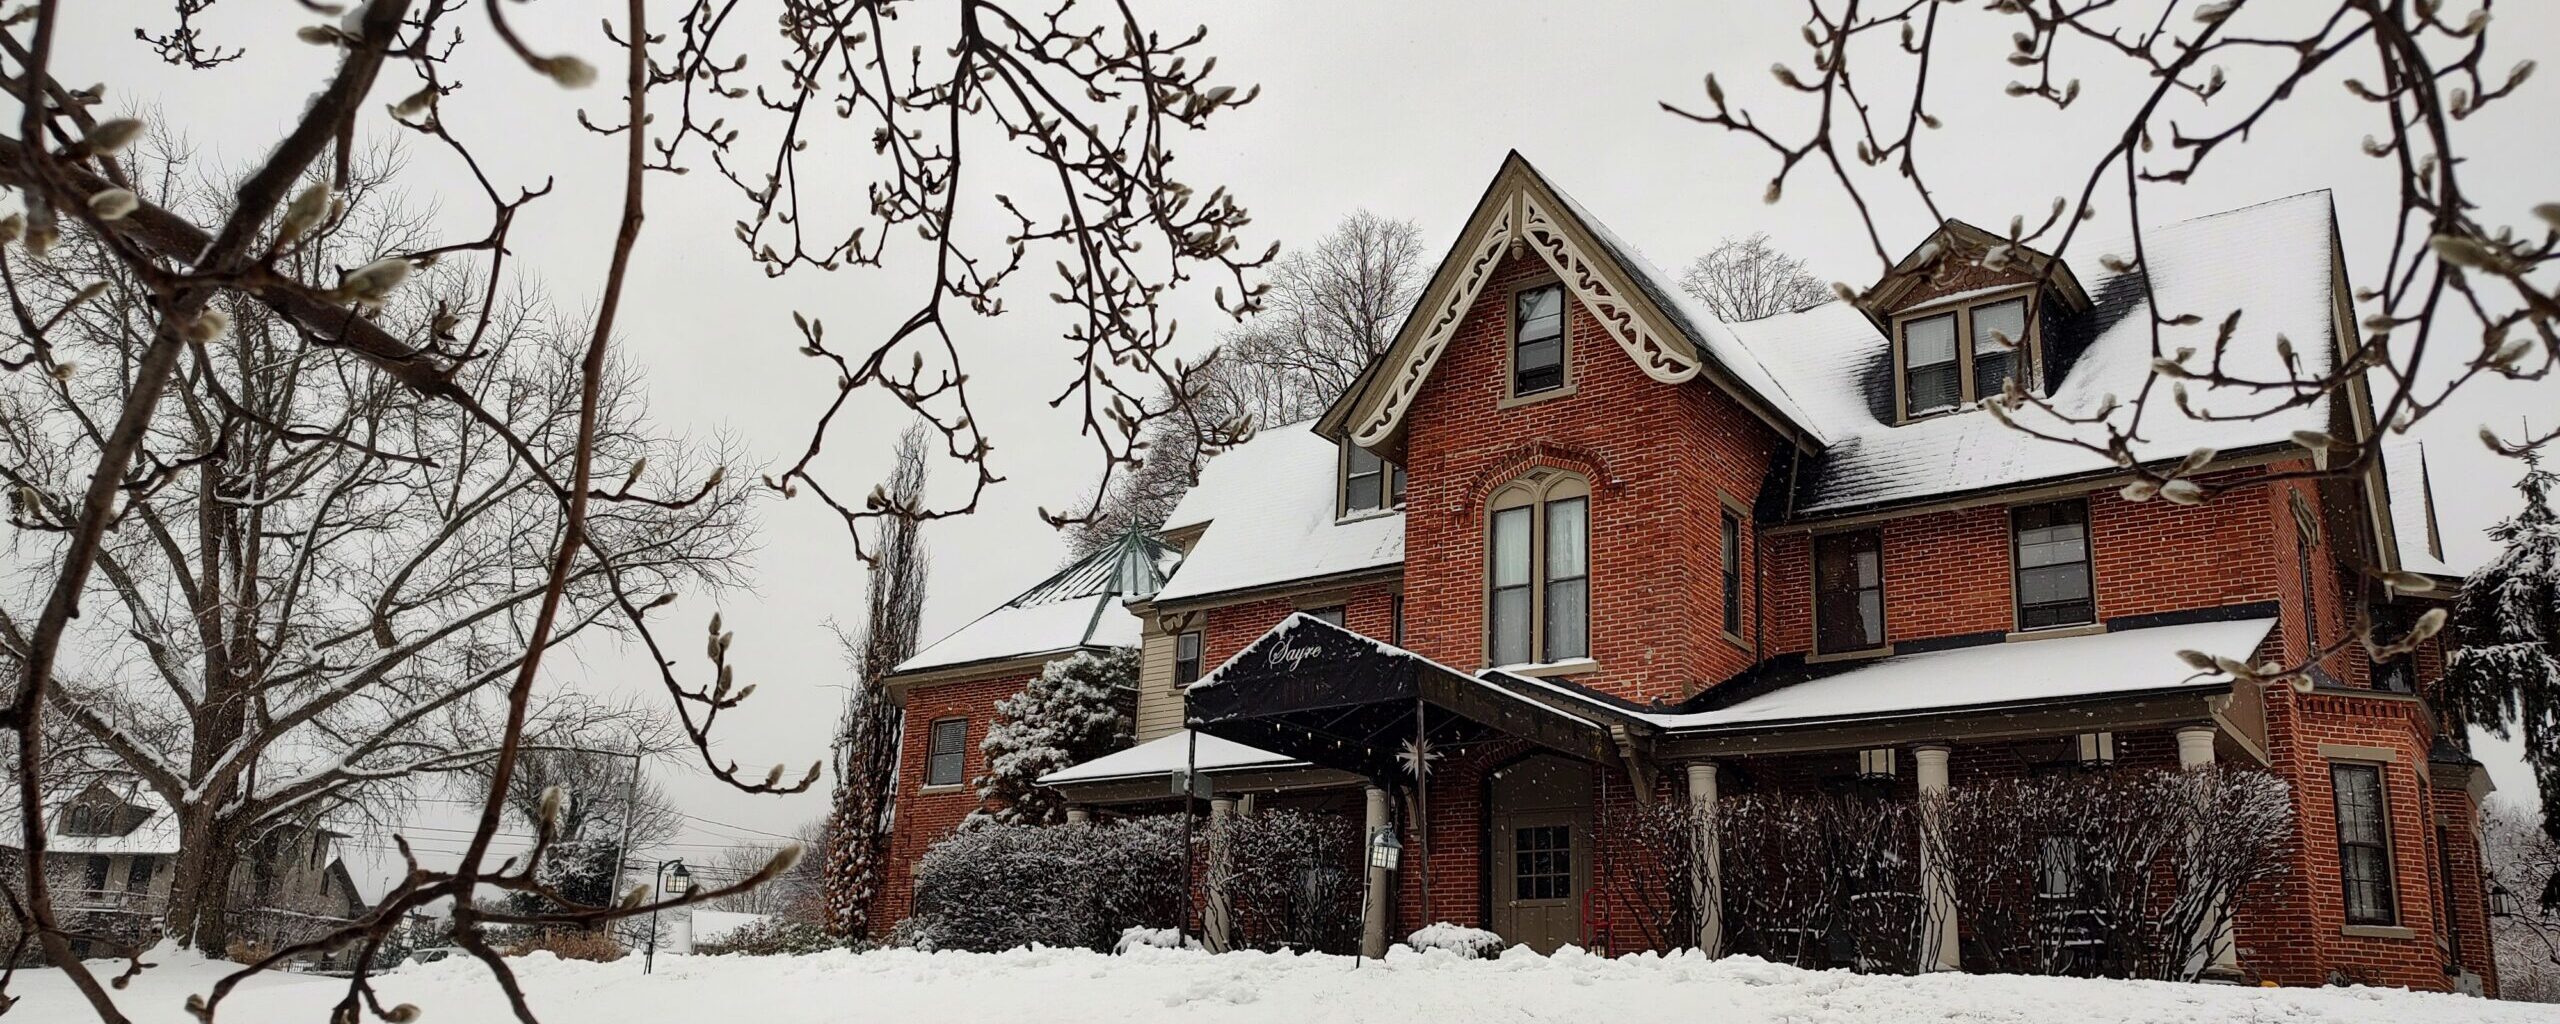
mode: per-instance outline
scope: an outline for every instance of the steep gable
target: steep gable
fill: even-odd
[[[1647,377],[1673,386],[1704,376],[1782,434],[1818,445],[1821,434],[1765,366],[1720,323],[1686,300],[1671,283],[1514,152],[1508,156],[1392,344],[1318,422],[1317,431],[1384,453],[1401,446],[1405,415],[1438,364],[1464,317],[1508,254],[1534,254],[1565,285],[1574,301],[1600,324],[1605,334]]]

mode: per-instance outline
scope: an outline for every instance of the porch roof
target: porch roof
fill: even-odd
[[[1193,730],[1317,765],[1380,779],[1399,772],[1419,731],[1431,747],[1445,748],[1500,736],[1514,737],[1590,761],[1607,763],[1617,750],[1602,715],[1577,714],[1492,680],[1481,679],[1411,652],[1301,613],[1291,616],[1186,689],[1186,721]]]
[[[1153,740],[1044,775],[1037,782],[1049,786],[1164,776],[1192,765],[1202,772],[1286,769],[1308,767],[1306,762],[1204,733],[1200,734],[1195,762],[1190,740],[1193,734],[1188,730],[1178,730]]]
[[[1538,687],[1643,722],[1670,736],[1878,722],[2174,694],[2228,690],[2232,681],[2226,674],[2196,671],[2179,654],[2187,649],[2246,661],[2276,626],[2276,618],[2252,616],[2017,642],[2001,642],[1803,667],[1795,680],[1717,705],[1685,710],[1653,711],[1624,707],[1599,695],[1548,680],[1507,675],[1512,684]],[[1717,691],[1701,695],[1712,703]]]

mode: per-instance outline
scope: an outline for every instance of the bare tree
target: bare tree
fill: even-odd
[[[348,380],[377,382],[408,403],[376,420],[391,432],[447,414],[476,426],[473,443],[512,452],[545,506],[514,539],[549,550],[523,569],[529,614],[511,624],[515,653],[464,670],[492,674],[490,784],[458,865],[447,871],[417,866],[362,920],[283,949],[221,980],[193,1008],[210,1020],[243,979],[303,954],[353,943],[368,964],[410,911],[453,900],[455,940],[493,973],[520,1021],[533,1018],[489,928],[613,921],[758,885],[790,867],[792,846],[748,879],[662,901],[636,890],[615,903],[520,914],[473,898],[486,890],[559,897],[530,867],[559,833],[544,814],[530,858],[491,859],[518,761],[536,733],[544,654],[567,634],[608,619],[648,650],[685,739],[705,769],[744,793],[785,793],[814,784],[820,763],[793,781],[778,764],[760,778],[710,748],[718,720],[755,690],[734,680],[728,634],[712,615],[698,684],[656,634],[646,614],[666,600],[623,581],[648,570],[613,545],[631,520],[707,515],[735,499],[718,474],[647,473],[612,441],[620,430],[612,341],[653,175],[704,169],[742,198],[741,251],[770,274],[881,264],[914,241],[931,280],[897,328],[838,348],[815,317],[795,313],[800,348],[835,369],[839,394],[816,418],[805,455],[767,480],[786,496],[811,492],[842,517],[860,554],[864,519],[965,515],[998,479],[986,466],[993,447],[970,408],[961,339],[969,322],[1003,313],[1020,267],[1056,266],[1049,293],[1074,321],[1064,339],[1076,372],[1057,394],[1107,465],[1127,466],[1148,423],[1190,410],[1144,406],[1142,386],[1181,396],[1192,369],[1164,354],[1176,326],[1160,312],[1167,289],[1209,274],[1231,315],[1257,307],[1261,256],[1239,248],[1248,213],[1222,189],[1198,189],[1171,174],[1175,138],[1257,95],[1215,82],[1199,32],[1164,34],[1123,7],[1063,2],[1023,15],[986,0],[907,19],[903,0],[777,0],[779,13],[731,17],[735,3],[700,0],[664,26],[637,0],[602,20],[623,95],[581,125],[622,142],[618,227],[598,245],[604,273],[594,312],[529,378],[561,386],[495,391],[565,396],[538,425],[510,420],[492,394],[490,332],[514,226],[550,188],[499,185],[442,104],[457,53],[493,49],[563,87],[592,85],[595,66],[518,31],[505,4],[378,0],[294,34],[331,52],[332,68],[273,145],[240,144],[267,154],[210,209],[186,212],[142,194],[120,155],[142,126],[95,112],[104,90],[65,87],[52,68],[66,5],[38,0],[0,27],[0,85],[22,108],[14,135],[0,135],[0,179],[27,211],[1,223],[27,255],[0,251],[0,280],[16,330],[0,350],[0,370],[65,374],[56,329],[80,301],[22,287],[15,271],[70,233],[94,238],[134,280],[140,336],[128,339],[121,400],[95,419],[82,484],[44,509],[41,528],[60,535],[36,585],[44,599],[14,641],[23,671],[0,719],[18,737],[25,864],[44,857],[34,776],[48,715],[74,686],[64,654],[85,641],[71,626],[123,523],[197,464],[241,457],[234,437],[218,435],[210,451],[153,449],[181,364],[201,364],[248,307],[274,311],[299,344],[345,358]],[[477,186],[489,212],[486,234],[392,251],[352,269],[291,263],[348,190],[353,142],[373,125],[418,133]],[[875,389],[921,413],[942,437],[941,454],[977,471],[965,498],[937,509],[891,511],[838,500],[817,460],[856,390]],[[75,960],[39,871],[13,911],[104,1021],[125,1020],[95,975]],[[468,263],[485,290],[421,325],[377,312],[429,263]],[[189,23],[203,5],[182,0],[176,31],[140,33],[169,62],[196,69],[247,58]],[[295,436],[296,417],[261,426],[282,446],[398,463],[376,444]],[[409,1020],[415,1008],[384,1006],[361,967],[334,1013]],[[1007,189],[962,156],[1006,148],[1042,185]],[[462,10],[488,19],[486,32],[463,33]],[[779,60],[743,60],[750,45]],[[1060,525],[1089,513],[1047,512]]]
[[[903,732],[903,705],[882,691],[881,678],[916,651],[930,563],[918,519],[892,517],[881,520],[866,588],[866,617],[860,636],[844,638],[853,680],[835,736],[836,783],[827,822],[824,871],[824,924],[832,936],[857,937],[869,934],[871,906],[885,874],[888,843],[895,814],[895,784]],[[912,423],[899,437],[890,474],[877,493],[889,508],[924,509],[932,434],[926,423]]]
[[[1353,383],[1370,361],[1390,345],[1432,269],[1414,221],[1382,217],[1364,209],[1353,212],[1312,246],[1287,253],[1273,263],[1261,312],[1226,334],[1211,358],[1183,380],[1184,392],[1157,397],[1155,407],[1189,409],[1190,416],[1159,419],[1141,440],[1142,462],[1109,487],[1093,519],[1070,528],[1071,557],[1080,557],[1129,532],[1160,525],[1196,480],[1201,464],[1217,451],[1247,439],[1254,429],[1295,422],[1318,414]]]
[[[456,377],[522,444],[494,444],[464,409],[422,399],[343,353],[318,345],[263,305],[225,300],[223,337],[194,351],[137,446],[154,479],[125,493],[119,509],[129,527],[104,536],[95,554],[100,573],[51,693],[52,710],[79,725],[174,809],[182,837],[165,928],[181,945],[225,949],[232,872],[242,851],[273,827],[376,812],[417,776],[482,767],[498,746],[487,695],[523,658],[523,638],[560,513],[540,484],[576,454],[562,430],[579,390],[547,308],[528,296],[493,311],[478,354]],[[98,236],[77,234],[18,279],[24,292],[65,309],[49,331],[51,373],[0,378],[0,475],[19,497],[13,523],[36,538],[57,538],[78,518],[77,496],[130,392],[156,317],[145,282],[114,258]],[[594,534],[609,558],[584,567],[572,583],[561,641],[612,621],[609,570],[620,587],[652,593],[728,582],[743,541],[743,486],[732,484],[683,511],[636,505],[597,519]],[[279,265],[304,274],[415,245],[418,221],[380,191],[383,160],[358,161],[344,207]],[[623,466],[658,460],[664,474],[698,474],[720,454],[652,437],[627,376],[614,376],[597,452]],[[431,335],[476,283],[447,275],[418,282],[375,311],[376,321]],[[132,161],[144,197],[170,211],[202,212],[212,205],[183,156]],[[573,742],[597,709],[588,701],[546,698],[541,729],[555,742]],[[23,619],[0,605],[0,646],[29,649]],[[32,560],[21,593],[42,593],[48,557]]]
[[[1756,233],[1741,239],[1725,238],[1714,249],[1692,261],[1682,274],[1680,287],[1707,306],[1715,318],[1732,324],[1805,309],[1834,298],[1828,285],[1809,271],[1803,261],[1772,246],[1766,233]]]
[[[2515,899],[2512,912],[2492,919],[2490,931],[2497,960],[2497,973],[2501,998],[2541,1002],[2560,1002],[2560,914],[2544,907],[2537,898]],[[2481,851],[2488,888],[2531,898],[2547,890],[2555,876],[2560,876],[2560,847],[2537,820],[2539,808],[2525,809],[2499,801],[2484,809],[2481,818]]]

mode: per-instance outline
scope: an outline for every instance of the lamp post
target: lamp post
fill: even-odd
[[[662,895],[681,897],[690,891],[692,885],[689,872],[680,859],[660,861],[656,869],[657,887]],[[650,930],[644,962],[644,974],[653,973],[655,948],[657,944],[658,907],[653,904],[650,921]]]

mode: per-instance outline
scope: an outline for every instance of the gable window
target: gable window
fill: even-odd
[[[1343,447],[1342,514],[1347,515],[1393,507],[1403,504],[1406,487],[1406,477],[1403,468],[1355,444],[1344,442]]]
[[[957,786],[963,782],[967,722],[965,718],[952,718],[933,721],[929,730],[925,786]]]
[[[1949,313],[1910,321],[1903,328],[1905,415],[1914,417],[1952,409],[1963,399],[1956,345],[1956,314]]]
[[[2022,630],[2089,624],[2095,621],[2087,526],[2088,508],[2085,501],[2074,499],[2012,509],[2013,575],[2017,627]]]
[[[2379,765],[2339,763],[2331,766],[2336,827],[2347,924],[2390,925],[2395,921],[2395,904],[2388,843],[2382,775]]]
[[[1564,290],[1562,284],[1549,284],[1521,290],[1515,294],[1512,347],[1512,395],[1521,396],[1557,389],[1565,384],[1565,311]]]
[[[2007,380],[2014,376],[2018,361],[2017,354],[2027,343],[2025,299],[2020,298],[1974,307],[1969,313],[1973,348],[1974,393],[1977,397],[1988,398],[2002,394]]]
[[[1487,658],[1502,665],[1565,661],[1589,656],[1589,505],[1587,485],[1578,477],[1542,471],[1506,487],[1494,496],[1488,529]]]
[[[1181,632],[1175,639],[1174,672],[1174,683],[1178,688],[1199,680],[1203,672],[1204,635],[1200,630]]]
[[[1868,530],[1824,535],[1815,541],[1815,572],[1817,652],[1825,654],[1871,650],[1884,647],[1885,639],[1881,538],[1879,531]]]
[[[1722,625],[1725,633],[1740,636],[1742,623],[1741,566],[1741,522],[1739,516],[1730,510],[1725,510],[1721,516],[1721,546],[1722,570],[1721,579]]]

